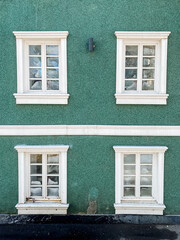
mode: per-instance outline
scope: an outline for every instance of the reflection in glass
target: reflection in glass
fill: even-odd
[[[31,193],[29,194],[32,196],[42,196],[42,188],[38,187],[39,188],[32,187],[34,188],[30,188]]]
[[[42,183],[42,177],[40,176],[31,176],[31,185],[41,185]]]
[[[150,187],[141,187],[140,190],[140,196],[152,196],[152,188]]]
[[[146,81],[142,81],[142,90],[154,90],[154,80],[148,80]]]
[[[125,66],[128,67],[137,67],[137,58],[132,58],[128,57],[128,59],[126,56],[126,62]]]
[[[128,55],[129,57],[129,55],[133,56],[137,56],[138,54],[138,46],[133,46],[129,45],[129,47],[127,44],[126,49],[126,55]]]
[[[140,184],[143,185],[152,185],[152,177],[150,176],[144,176],[140,178]]]
[[[41,90],[42,88],[42,81],[40,80],[30,80],[30,89],[33,90]]]
[[[59,174],[59,165],[48,165],[47,168],[47,173],[50,174]]]
[[[125,81],[125,90],[137,90],[137,81]]]
[[[135,196],[135,188],[133,187],[124,187],[124,196]]]
[[[155,71],[154,69],[143,69],[143,79],[154,79],[154,75]]]
[[[135,154],[125,154],[124,157],[124,164],[134,164],[135,162]]]
[[[41,67],[41,58],[39,57],[29,57],[29,66],[32,67]]]
[[[155,56],[155,46],[143,46],[143,55],[146,56]]]
[[[128,176],[124,177],[124,185],[135,185],[135,177],[133,176]]]
[[[59,69],[47,69],[47,78],[59,78]]]
[[[42,166],[40,165],[31,165],[31,174],[42,174]]]
[[[30,71],[29,72],[30,78],[41,78],[42,77],[41,73],[41,69],[39,68],[31,68],[29,69]]]
[[[154,155],[150,154],[141,154],[140,157],[141,161],[140,159],[141,163],[142,164],[147,163],[148,164],[152,164],[152,156]]]
[[[47,179],[47,184],[50,185],[58,185],[59,183],[59,177],[55,176],[56,177],[50,176],[48,176]]]
[[[141,165],[141,174],[144,175],[151,175],[152,173],[152,165]]]
[[[47,190],[47,196],[58,196],[59,194],[59,188],[52,188],[48,187]]]
[[[57,80],[48,80],[47,83],[47,90],[59,90],[59,81]]]
[[[47,157],[47,163],[59,163],[59,154],[48,154]]]
[[[47,67],[58,67],[59,65],[59,58],[55,57],[47,57]]]
[[[124,175],[135,175],[135,165],[124,165]]]
[[[143,67],[155,67],[155,58],[150,58],[144,57],[143,60]]]
[[[125,78],[128,79],[137,79],[137,69],[126,69],[125,72]]]
[[[41,45],[29,45],[29,55],[41,55]]]
[[[46,55],[58,55],[59,51],[58,49],[58,45],[47,45],[46,48]]]
[[[42,163],[42,155],[40,154],[32,154],[31,153],[30,158],[31,163]]]

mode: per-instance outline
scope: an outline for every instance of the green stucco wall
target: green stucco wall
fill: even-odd
[[[0,106],[0,124],[94,124],[163,125],[178,125],[180,121],[180,112],[178,111],[180,104],[180,87],[179,83],[180,69],[180,64],[179,60],[180,54],[180,0],[175,0],[171,1],[167,0],[78,0],[0,0],[0,44],[1,48],[0,61],[0,79],[1,83],[0,94],[1,103]],[[167,93],[170,94],[167,106],[120,105],[116,105],[114,96],[115,92],[116,78],[115,74],[116,68],[116,38],[113,33],[116,31],[172,31],[169,37],[168,56]],[[16,88],[17,84],[16,73],[16,45],[13,31],[46,31],[60,31],[65,30],[69,31],[68,42],[68,92],[70,95],[69,104],[65,106],[57,105],[16,105],[13,93],[17,92]],[[87,51],[87,42],[89,37],[93,37],[97,46],[92,54]]]
[[[72,137],[0,137],[0,159],[1,163],[0,174],[0,213],[13,213],[16,211],[14,206],[17,204],[18,198],[18,156],[14,146],[21,144],[37,145],[52,144],[66,144],[71,146],[68,152],[68,203],[70,203],[69,214],[74,213],[86,213],[90,200],[96,200],[98,209],[97,213],[102,214],[114,213],[113,205],[115,201],[115,154],[113,148],[114,145],[125,145],[148,146],[168,146],[168,150],[165,154],[165,183],[164,202],[166,206],[164,213],[167,214],[180,214],[180,196],[179,185],[180,177],[179,172],[180,166],[179,155],[180,157],[179,139],[175,137],[120,137],[86,136],[74,136]]]

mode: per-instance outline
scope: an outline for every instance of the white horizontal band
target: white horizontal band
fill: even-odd
[[[101,136],[180,136],[180,126],[138,126],[116,125],[0,125],[0,136],[50,136],[48,135],[54,136],[61,135],[65,136],[76,135],[82,135],[86,136],[90,135]]]

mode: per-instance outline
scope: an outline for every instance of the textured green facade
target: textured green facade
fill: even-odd
[[[66,0],[0,0],[0,44],[1,48],[0,59],[0,80],[1,84],[0,93],[0,125],[18,124],[33,125],[56,125],[60,124],[87,125],[91,124],[100,125],[180,125],[180,60],[180,0],[174,0]],[[165,214],[180,214],[180,193],[179,188],[180,176],[179,172],[180,166],[179,155],[180,157],[179,138],[175,137],[120,137],[74,136],[54,137],[0,137],[0,213],[16,213],[15,206],[18,200],[18,158],[14,146],[21,144],[66,144],[71,146],[68,152],[68,203],[70,203],[69,213],[86,213],[89,200],[97,200],[98,206],[98,213],[114,213],[115,181],[114,171],[115,163],[114,145],[155,146],[167,146],[168,150],[165,154]],[[70,31],[67,41],[68,59],[68,92],[70,96],[69,105],[17,105],[13,96],[17,91],[16,48],[16,41],[12,31]],[[155,105],[116,105],[114,96],[116,85],[116,42],[115,31],[171,31],[168,41],[167,92],[169,96],[166,106]],[[94,53],[88,52],[87,43],[89,37],[93,37],[96,45]]]

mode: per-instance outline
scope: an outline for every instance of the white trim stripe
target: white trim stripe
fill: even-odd
[[[50,136],[48,135],[56,136],[61,135],[65,136],[76,135],[82,135],[86,136],[90,135],[101,136],[180,136],[180,126],[138,126],[116,125],[0,125],[0,136]]]

